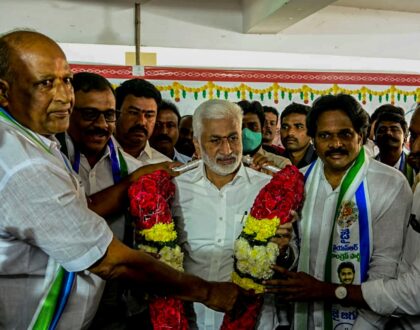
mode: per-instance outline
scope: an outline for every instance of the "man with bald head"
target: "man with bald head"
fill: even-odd
[[[53,40],[39,33],[27,31],[16,31],[0,36],[0,192],[2,199],[0,208],[0,328],[11,329],[37,328],[42,329],[80,329],[87,328],[95,313],[105,279],[120,278],[165,295],[174,295],[189,300],[200,301],[212,308],[223,311],[230,311],[238,296],[238,288],[230,283],[209,283],[197,277],[178,272],[144,253],[130,249],[115,238],[103,219],[88,209],[86,199],[78,178],[71,169],[67,159],[63,157],[53,136],[67,129],[74,102],[71,71],[63,52]]]

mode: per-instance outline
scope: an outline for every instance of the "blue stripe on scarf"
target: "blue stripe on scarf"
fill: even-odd
[[[75,274],[74,272],[69,272],[65,271],[64,277],[60,294],[54,315],[53,319],[49,327],[49,330],[53,330],[56,329],[57,325],[68,301],[72,288],[74,282]]]
[[[307,180],[316,162],[316,160],[314,160],[309,166],[308,170],[305,173],[304,178],[304,182],[305,184]]]
[[[364,183],[362,182],[356,192],[356,202],[358,207],[359,217],[359,230],[360,252],[361,256],[360,263],[360,275],[361,283],[367,281],[367,273],[369,268],[370,250],[370,246],[369,227],[367,207],[365,192],[364,187]]]

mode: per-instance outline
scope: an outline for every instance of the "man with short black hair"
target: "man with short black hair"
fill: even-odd
[[[158,107],[162,101],[161,94],[154,85],[147,81],[142,79],[135,78],[125,81],[116,88],[116,105],[119,115],[116,124],[116,131],[115,136],[118,142],[127,153],[141,161],[144,164],[152,164],[171,160],[170,159],[150,146],[148,141],[153,132],[156,120]]]
[[[339,279],[342,284],[348,285],[353,283],[355,276],[355,268],[353,263],[351,262],[342,262],[338,267],[337,271]]]
[[[297,166],[299,168],[305,167],[317,159],[317,155],[309,137],[307,133],[306,122],[307,115],[311,107],[301,104],[293,103],[288,105],[281,114],[280,133],[282,143],[286,150],[284,156],[290,159],[293,165]]]
[[[313,283],[310,287],[304,282],[295,280],[304,272],[335,287],[336,291],[325,290],[325,295],[336,295],[338,301],[346,298],[346,287],[340,284],[340,279],[336,269],[344,261],[353,263],[355,270],[354,283],[358,284],[380,278],[390,279],[396,276],[411,206],[412,194],[407,181],[401,173],[367,156],[365,151],[362,147],[368,123],[368,116],[359,103],[350,95],[340,94],[322,96],[315,100],[307,117],[308,135],[312,137],[319,157],[316,162],[302,170],[306,176],[305,187],[306,196],[300,223],[302,231],[298,273],[288,276],[283,280],[268,281],[268,285],[277,284],[281,286],[270,291],[283,293],[289,301],[309,301],[311,304],[302,303],[296,304],[294,329],[336,329],[342,327],[364,329],[383,327],[387,320],[367,310],[358,310],[353,306],[344,306],[336,302],[332,305],[311,299],[312,295],[322,294],[323,288],[322,282]]]
[[[187,163],[192,158],[180,153],[176,150],[175,146],[179,137],[179,128],[180,114],[176,105],[168,101],[163,100],[159,106],[154,130],[149,143],[156,149],[171,159],[183,163]]]
[[[377,160],[387,165],[395,168],[402,172],[411,186],[413,184],[414,176],[413,170],[407,161],[407,155],[403,149],[408,136],[408,126],[403,116],[400,115],[395,112],[384,112],[379,115],[375,124],[375,142],[379,149],[379,154],[374,158]]]
[[[420,255],[417,250],[420,245],[420,189],[418,185],[414,191],[412,211],[408,222],[409,226],[407,230],[403,255],[398,268],[398,278],[379,278],[367,281],[359,285],[345,285],[345,290],[339,289],[340,285],[323,282],[304,273],[292,273],[278,267],[274,267],[286,281],[280,280],[269,281],[268,285],[277,285],[279,286],[268,291],[279,292],[279,298],[290,301],[323,301],[327,304],[335,303],[358,306],[362,308],[369,308],[382,315],[393,315],[397,316],[386,329],[420,329]],[[409,127],[410,135],[409,143],[411,150],[407,160],[416,171],[420,171],[420,104],[418,104],[412,116]],[[401,221],[405,215],[402,211],[400,214],[396,215],[395,220]],[[287,284],[295,283],[293,291]]]

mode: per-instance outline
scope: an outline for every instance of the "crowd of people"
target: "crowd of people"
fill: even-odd
[[[147,294],[179,297],[184,300],[190,329],[220,329],[224,313],[236,314],[240,305],[250,294],[231,282],[234,241],[242,231],[244,218],[260,190],[270,181],[272,173],[266,170],[266,164],[281,168],[292,165],[300,169],[305,178],[305,203],[293,222],[278,226],[274,240],[280,252],[277,264],[273,266],[278,276],[265,282],[264,303],[257,322],[257,329],[420,329],[420,257],[418,252],[420,228],[419,189],[415,190],[420,167],[420,105],[414,112],[410,123],[406,123],[404,109],[389,104],[381,106],[370,117],[353,96],[344,94],[320,96],[311,106],[293,103],[281,110],[245,100],[235,103],[224,100],[206,100],[191,115],[181,116],[176,105],[162,98],[157,88],[150,82],[136,78],[125,81],[114,89],[107,79],[95,73],[84,72],[73,74],[62,50],[51,38],[37,32],[17,31],[0,36],[0,190],[2,198],[0,224],[0,329],[149,329],[151,325],[147,309]],[[135,246],[133,220],[129,213],[128,188],[142,176],[161,169],[171,175],[176,188],[172,209],[180,244],[185,255],[183,273],[159,261],[159,256],[143,252]],[[176,168],[197,159],[201,160],[194,168],[180,175]],[[279,125],[281,146],[273,143]],[[251,156],[252,164],[245,167],[242,156]]]

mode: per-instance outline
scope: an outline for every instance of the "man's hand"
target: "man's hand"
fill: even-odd
[[[281,279],[274,279],[263,282],[266,287],[265,292],[270,293],[276,293],[283,301],[304,301],[329,300],[334,299],[334,293],[335,287],[333,284],[322,282],[307,274],[302,272],[291,272],[279,266],[273,265],[272,268],[276,271],[277,275]]]
[[[274,173],[270,171],[263,169],[263,167],[269,165],[274,166],[274,164],[270,161],[266,157],[259,153],[257,153],[253,156],[252,163],[250,166],[250,168],[267,174],[272,176]]]
[[[163,170],[173,177],[179,176],[180,172],[174,171],[172,169],[179,166],[184,165],[180,162],[176,162],[174,161],[172,162],[167,161],[165,162],[155,164],[151,165],[156,167],[155,168],[154,171],[159,170]]]
[[[275,236],[270,240],[278,245],[280,251],[283,252],[288,248],[290,241],[292,237],[293,226],[291,222],[284,224],[280,224],[277,229],[276,232]]]

